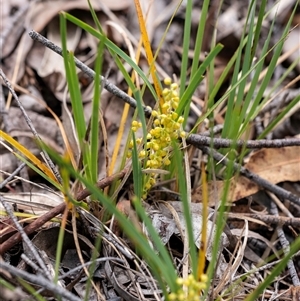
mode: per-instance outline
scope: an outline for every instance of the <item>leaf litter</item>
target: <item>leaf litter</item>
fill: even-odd
[[[14,0],[7,3],[2,3],[3,9],[1,28],[1,67],[17,92],[43,141],[62,155],[64,151],[60,129],[42,104],[46,103],[62,119],[68,137],[74,136],[74,126],[69,118],[70,104],[66,90],[66,80],[62,58],[45,47],[29,38],[28,30],[33,29],[44,34],[56,45],[60,45],[59,27],[57,13],[62,10],[68,11],[87,23],[92,24],[87,2],[83,0],[44,2]],[[99,233],[103,231],[102,251],[98,258],[109,259],[97,262],[93,272],[93,286],[90,291],[89,300],[159,300],[163,294],[148,268],[146,262],[135,253],[135,249],[116,225],[113,232],[90,212],[80,209],[77,228],[82,257],[78,256],[78,251],[74,243],[72,225],[68,220],[63,247],[62,261],[59,271],[59,284],[67,290],[72,290],[80,298],[84,297],[86,276],[83,271],[82,259],[88,264],[94,249],[94,242]],[[239,277],[259,263],[268,273],[269,267],[266,260],[271,253],[278,257],[279,245],[274,235],[277,223],[288,212],[288,218],[297,220],[300,216],[300,206],[285,200],[280,200],[287,210],[269,222],[266,218],[270,215],[270,195],[256,184],[240,175],[231,180],[229,196],[228,213],[229,218],[223,234],[219,252],[219,263],[216,273],[214,298],[229,287],[233,278]],[[1,189],[1,198],[9,204],[23,226],[28,225],[30,218],[23,218],[22,214],[31,214],[33,219],[64,202],[63,197],[52,188],[45,188],[45,182],[28,168],[23,177],[14,177]],[[179,196],[173,191],[158,184],[150,199],[159,201],[144,205],[154,226],[172,255],[175,264],[180,272],[185,256],[182,245],[186,231]],[[250,152],[243,164],[247,169],[274,184],[286,187],[299,198],[300,156],[299,146],[270,149],[265,148]],[[278,66],[270,83],[270,87],[293,62],[298,62],[278,89],[279,93],[261,112],[253,123],[253,130],[248,138],[255,139],[261,132],[293,98],[288,96],[299,93],[299,12],[293,20],[293,28],[284,45],[283,54],[290,53]],[[131,44],[136,46],[139,38],[139,29],[133,6],[130,1],[111,1],[91,2],[107,34],[116,44],[126,49],[126,44],[121,34],[106,22],[114,22],[123,28]],[[246,11],[241,1],[226,1],[217,22],[217,42],[224,43],[224,50],[216,59],[218,66],[213,77],[217,80],[238,46]],[[183,4],[175,16],[157,59],[157,69],[161,77],[174,74],[179,77],[182,49],[183,21],[185,8]],[[107,176],[106,158],[112,155],[124,103],[104,90],[101,97],[103,118],[107,135],[107,147],[102,146],[99,151],[100,160],[99,179]],[[58,221],[54,219],[35,230],[30,239],[51,272],[55,270],[55,252],[58,233]],[[6,106],[8,123],[2,122],[2,128],[39,157],[39,151],[30,132],[13,100],[10,105],[7,99]],[[175,9],[174,1],[157,1],[149,8],[147,28],[154,50],[158,45],[167,23]],[[70,25],[68,29],[68,46],[83,63],[93,68],[96,57],[97,40],[86,34],[80,29]],[[2,254],[4,261],[24,271],[30,271],[33,260],[30,248],[20,243]],[[299,123],[299,106],[284,118],[280,126],[270,133],[268,138],[300,138]],[[199,248],[202,191],[199,182],[195,181],[191,203],[195,245]],[[209,233],[213,233],[214,225],[213,217],[222,193],[223,180],[209,182],[210,217],[208,221]],[[92,81],[78,70],[86,121],[91,117]],[[108,80],[126,91],[127,87],[120,72],[112,63],[108,53],[104,53],[104,75]],[[3,180],[21,164],[1,144],[0,163],[1,176]],[[280,1],[280,5],[272,10],[266,22],[276,17],[280,31],[296,1]],[[203,81],[193,97],[192,113],[189,117],[189,126],[193,126],[204,104],[206,85]],[[300,288],[292,287],[291,277],[285,272],[283,282],[279,285],[278,300],[295,300]],[[5,208],[1,207],[1,243],[17,233],[11,219],[5,215]],[[0,269],[1,277],[18,287],[11,296],[5,288],[3,295],[8,300],[20,300],[20,288],[11,273]],[[193,10],[192,45],[195,38],[201,5],[195,2]],[[128,200],[120,198],[118,206],[130,219],[135,217]],[[285,229],[291,240],[299,232],[299,224]],[[206,28],[203,49],[208,50],[212,28]],[[254,285],[265,275],[257,272],[249,281],[249,286]],[[221,125],[224,121],[224,110],[216,111],[215,119]],[[238,286],[236,297],[249,292],[248,286]],[[265,293],[265,300],[273,300],[274,292],[270,287]],[[5,107],[4,100],[8,95],[4,86],[1,95],[1,109]],[[129,182],[124,186],[123,195],[130,195],[131,188]],[[145,93],[145,104],[154,105],[149,93]],[[214,5],[210,9],[210,23],[214,23]],[[22,181],[29,183],[29,191],[23,191]],[[142,58],[140,65],[147,72],[146,60]],[[124,137],[119,154],[124,152],[126,141]],[[148,1],[141,1],[141,5],[146,13]],[[299,255],[294,260],[299,275]],[[207,249],[206,260],[210,261],[210,248]],[[196,178],[197,166],[192,165],[195,169],[191,175]],[[48,298],[52,293],[44,290],[43,295]],[[126,125],[126,133],[130,128],[130,120]],[[191,47],[189,55],[192,59],[194,54]],[[285,86],[295,78],[292,86]],[[273,38],[274,45],[277,40],[276,34]],[[270,0],[269,8],[275,5]],[[135,222],[143,226],[136,217]],[[93,208],[99,211],[101,217],[101,208]],[[202,52],[200,60],[206,55]],[[234,217],[240,221],[234,223]],[[266,33],[269,27],[265,24]]]

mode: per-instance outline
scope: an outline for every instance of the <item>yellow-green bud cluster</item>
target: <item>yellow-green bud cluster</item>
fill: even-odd
[[[169,300],[172,301],[199,301],[199,298],[201,294],[201,291],[205,289],[207,286],[207,277],[204,273],[203,275],[202,273],[200,281],[196,280],[193,275],[189,275],[186,279],[180,278],[178,278],[176,282],[180,287],[180,289],[175,293],[173,293],[169,294]]]
[[[154,110],[152,111],[152,115],[154,118],[152,128],[147,135],[147,142],[143,149],[139,154],[139,158],[144,159],[145,161],[145,167],[149,169],[160,169],[171,164],[169,157],[169,154],[172,140],[181,137],[185,137],[185,132],[181,131],[182,125],[184,118],[178,115],[175,111],[179,104],[178,85],[172,82],[170,78],[168,78],[163,81],[167,87],[162,91],[163,103],[158,111]],[[144,196],[146,196],[147,192],[155,183],[155,173],[150,173],[144,186]],[[141,127],[141,123],[133,120],[132,125],[132,130],[135,131]],[[132,147],[134,143],[130,142],[130,147]]]

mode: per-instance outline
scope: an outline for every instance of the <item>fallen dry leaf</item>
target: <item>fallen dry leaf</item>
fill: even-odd
[[[300,149],[299,145],[294,147],[286,147],[274,149],[262,149],[255,152],[251,155],[248,163],[244,167],[273,184],[275,184],[286,181],[295,182],[300,180]],[[258,185],[244,177],[240,176],[237,178],[232,178],[230,186],[229,199],[233,202],[245,197],[252,195],[261,189]],[[209,182],[209,202],[210,206],[213,206],[221,199],[225,182],[223,181]],[[195,191],[192,196],[192,202],[202,202],[202,187],[200,186]]]

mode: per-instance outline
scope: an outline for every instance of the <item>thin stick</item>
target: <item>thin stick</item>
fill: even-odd
[[[286,255],[289,253],[290,249],[289,241],[287,239],[281,225],[280,224],[277,228],[277,232],[279,240],[282,246],[284,254]],[[294,263],[292,259],[290,259],[287,264],[288,269],[291,277],[292,279],[293,284],[295,287],[299,287],[300,285],[300,281]],[[271,205],[270,212],[272,215],[279,216],[278,208],[277,207],[275,203],[276,202],[271,202]]]
[[[44,275],[49,279],[51,279],[51,276],[44,262],[39,255],[35,247],[22,227],[15,216],[14,216],[13,212],[10,207],[4,200],[1,195],[0,197],[0,201],[2,204],[7,213],[10,217],[22,239],[29,249],[32,255],[38,263],[43,272]]]
[[[210,146],[216,148],[229,148],[234,145],[237,147],[244,147],[248,149],[271,148],[279,148],[289,146],[300,146],[300,139],[295,138],[285,139],[280,139],[268,140],[264,139],[260,140],[238,140],[234,141],[230,139],[218,138],[213,138],[197,134],[191,134],[185,139],[188,143],[200,149],[203,146]]]
[[[101,84],[103,84],[103,87],[108,91],[121,99],[132,107],[136,108],[136,100],[117,87],[111,83],[104,77],[100,75]],[[32,39],[37,41],[58,54],[62,56],[62,49],[38,33],[32,30],[29,33],[29,35]],[[75,65],[87,75],[94,80],[95,76],[95,72],[75,57],[74,56]],[[148,107],[143,107],[145,112],[146,116],[151,116],[151,112],[152,110]]]
[[[0,184],[0,190],[4,188],[2,187],[6,187],[4,186],[7,185],[21,170],[27,165],[24,163],[22,163],[18,168],[3,181]]]
[[[67,299],[65,300],[76,301],[81,301],[81,299],[62,287],[54,283],[48,279],[40,275],[35,275],[21,270],[3,261],[1,262],[0,263],[0,269],[4,269],[14,276],[16,277],[20,277],[20,278],[40,286],[50,291],[55,295],[61,296],[62,297]]]

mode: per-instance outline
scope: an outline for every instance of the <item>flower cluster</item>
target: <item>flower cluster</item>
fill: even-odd
[[[200,298],[201,291],[207,287],[207,276],[204,274],[202,274],[200,281],[197,281],[191,273],[186,279],[180,278],[177,279],[177,283],[181,288],[176,292],[178,293],[173,293],[169,294],[169,300],[172,301],[199,301],[199,296]],[[184,291],[184,288],[186,288],[186,291]]]
[[[147,142],[143,149],[139,153],[139,158],[144,160],[145,168],[150,170],[163,168],[164,166],[168,166],[171,162],[169,158],[172,140],[181,137],[185,137],[185,132],[181,131],[182,125],[184,118],[178,115],[175,111],[179,104],[178,85],[172,82],[170,78],[165,78],[164,83],[169,88],[165,88],[162,93],[163,99],[163,103],[159,110],[152,110],[153,122],[152,128],[147,135]],[[156,173],[150,173],[145,183],[143,196],[146,196],[147,192],[156,182]],[[142,126],[140,122],[134,121],[132,123],[132,129],[134,132]],[[137,139],[137,143],[141,143],[141,139]],[[129,147],[133,147],[133,142],[131,142]]]

